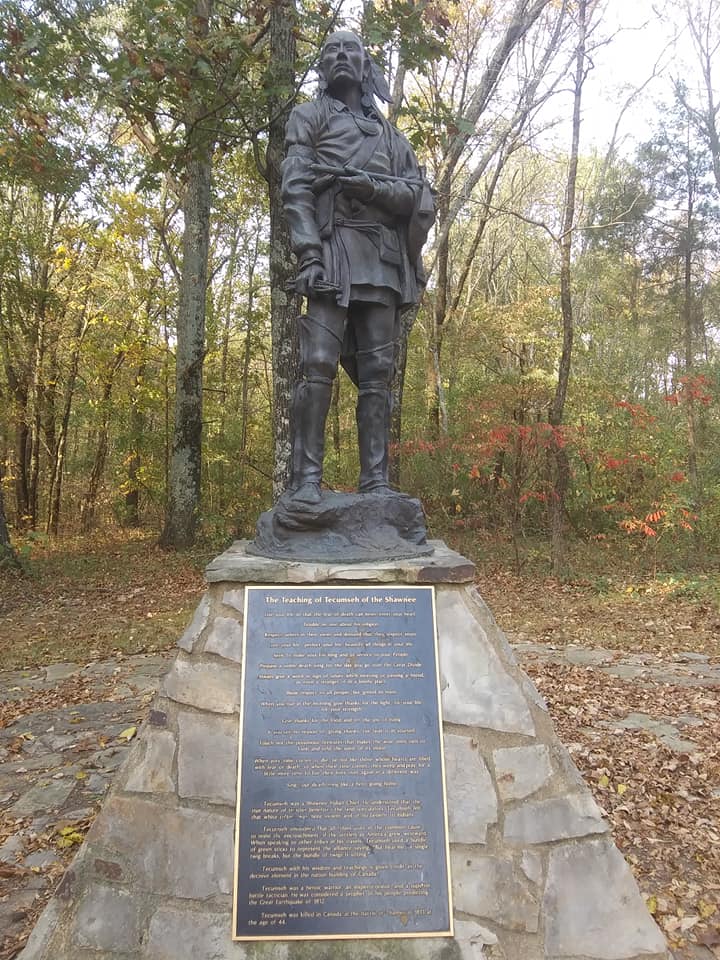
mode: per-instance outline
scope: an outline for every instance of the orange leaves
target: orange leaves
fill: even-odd
[[[548,493],[541,491],[528,491],[520,496],[519,503],[523,504],[531,500],[543,503],[547,502],[548,498]]]
[[[711,385],[707,376],[700,374],[692,376],[679,377],[677,390],[664,398],[667,403],[676,406],[682,402],[698,402],[708,406],[714,398],[711,392]]]
[[[699,519],[698,515],[681,506],[674,497],[669,497],[664,504],[654,503],[651,510],[643,517],[633,516],[627,517],[619,521],[618,526],[628,533],[633,534],[637,533],[647,538],[657,538],[665,532],[679,527],[683,530],[692,531],[693,527],[690,521]],[[610,505],[606,509],[613,507]]]
[[[644,520],[632,517],[622,520],[619,524],[620,528],[629,533],[640,533],[647,537],[657,537],[657,530],[652,527]]]
[[[620,409],[626,410],[630,415],[633,421],[633,425],[643,430],[657,421],[657,417],[653,415],[649,412],[644,404],[638,403],[634,404],[624,400],[615,401],[615,406]]]

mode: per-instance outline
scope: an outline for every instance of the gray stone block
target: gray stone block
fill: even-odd
[[[17,859],[17,855],[23,852],[24,846],[22,838],[15,833],[6,839],[0,846],[0,862],[11,863],[15,863]]]
[[[177,645],[189,653],[191,653],[204,628],[206,627],[210,611],[210,602],[208,594],[206,593],[195,610],[192,620],[178,641]]]
[[[529,850],[522,853],[520,866],[523,872],[530,882],[538,886],[542,883],[542,858],[539,853]]]
[[[238,745],[238,719],[212,716],[181,711],[178,716],[179,733],[178,787],[180,796],[184,798],[204,799],[214,803],[234,805],[236,800]]]
[[[462,945],[451,938],[438,938],[394,939],[383,938],[367,940],[323,941],[294,942],[289,945],[288,960],[465,960],[466,955],[462,950]],[[248,947],[248,960],[259,960],[268,956],[275,960],[274,954],[255,953]],[[480,960],[471,956],[468,960]]]
[[[137,949],[140,945],[140,910],[138,901],[129,890],[96,885],[89,888],[81,900],[76,916],[73,931],[73,941],[82,947],[116,953],[126,953]]]
[[[246,552],[247,541],[236,541],[232,546],[208,565],[205,574],[207,582],[268,583],[283,584],[349,582],[397,582],[409,584],[422,583],[472,582],[476,568],[470,561],[450,549],[441,541],[429,541],[434,551],[429,556],[398,560],[330,564],[317,562],[287,561],[251,555]]]
[[[215,617],[204,647],[205,652],[215,654],[226,659],[239,663],[242,661],[243,638],[243,627],[235,618]]]
[[[540,789],[551,778],[552,772],[549,751],[545,744],[497,749],[492,753],[499,795],[502,800],[523,799]]]
[[[463,960],[485,960],[489,955],[484,948],[498,945],[498,937],[491,931],[472,921],[455,920],[454,927],[454,937],[460,948]]]
[[[143,738],[127,763],[130,770],[125,786],[126,790],[134,792],[157,793],[167,793],[175,791],[175,782],[173,774],[173,765],[176,749],[175,736],[171,731],[149,728],[144,731]]]
[[[48,665],[45,669],[45,678],[46,682],[53,683],[69,678],[81,670],[80,664],[74,663],[56,663]]]
[[[454,843],[479,844],[485,843],[489,825],[496,823],[498,814],[496,794],[490,774],[475,742],[468,738],[447,733],[443,737],[447,788],[448,818],[450,841]]]
[[[505,669],[498,655],[489,642],[485,632],[463,601],[461,590],[441,591],[436,598],[441,678],[443,719],[447,722],[468,726],[483,727],[501,732],[516,733],[533,736],[535,729],[530,710],[518,684]]]
[[[38,812],[49,812],[63,806],[77,785],[77,780],[53,780],[49,781],[41,781],[24,793],[8,811],[10,815],[17,818],[30,816]]]
[[[42,870],[61,863],[60,858],[51,850],[45,850],[36,852],[31,854],[23,860],[23,865],[27,868],[39,868]]]
[[[46,951],[62,920],[67,909],[57,897],[53,897],[49,902],[32,931],[24,948],[18,956],[18,960],[39,960],[48,955]]]
[[[603,819],[599,808],[588,791],[581,793],[539,801],[527,801],[516,808],[506,812],[505,819],[504,838],[506,842],[522,846],[591,835],[608,832],[609,827]]]
[[[241,674],[237,667],[226,662],[218,663],[193,662],[178,656],[164,683],[162,693],[172,700],[202,709],[218,713],[233,713],[238,707],[240,698]]]
[[[223,592],[222,601],[223,604],[232,608],[242,615],[244,615],[245,605],[245,591],[244,587],[227,589]]]
[[[230,894],[232,888],[233,816],[188,809],[169,809],[144,798],[114,796],[106,803],[102,816],[95,824],[91,836],[93,854],[117,861],[127,876],[135,874],[137,887],[160,895],[199,900],[221,894]],[[111,859],[102,850],[113,851],[114,855]]]
[[[516,875],[512,863],[497,856],[475,856],[456,849],[451,851],[451,867],[453,891],[453,901],[455,909],[463,913],[500,924],[508,929],[534,933],[538,930],[539,918],[539,902],[528,889],[528,885]]]
[[[142,954],[143,960],[244,960],[247,956],[245,945],[231,941],[231,913],[202,913],[179,908],[162,906],[151,918],[148,935]]]
[[[602,839],[560,846],[551,851],[543,908],[545,919],[545,944],[547,955],[552,958],[579,956],[604,960],[623,960],[645,954],[666,955],[667,948],[664,938],[648,912],[632,875],[621,854],[609,840]]]

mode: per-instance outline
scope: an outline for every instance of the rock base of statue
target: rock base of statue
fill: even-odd
[[[433,548],[428,544],[424,515],[420,501],[401,493],[353,494],[324,491],[319,503],[308,503],[295,500],[286,492],[272,509],[262,514],[258,521],[255,541],[248,548],[249,552],[262,556],[290,560],[329,560],[345,562],[356,562],[379,559],[400,559],[429,555]]]

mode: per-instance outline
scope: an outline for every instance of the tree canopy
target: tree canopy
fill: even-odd
[[[381,0],[356,8],[319,2],[217,4],[211,0],[119,0],[13,0],[0,13],[0,438],[0,541],[74,532],[107,523],[154,526],[168,545],[184,545],[200,531],[247,535],[285,477],[289,433],[288,402],[297,360],[292,323],[301,306],[285,290],[294,272],[277,189],[285,116],[295,101],[313,94],[312,61],[323,36],[338,23],[361,29],[393,92],[390,117],[409,136],[437,189],[438,220],[426,253],[428,284],[420,309],[404,317],[394,454],[396,477],[425,503],[433,530],[494,530],[510,537],[520,554],[529,537],[555,534],[554,554],[568,537],[623,540],[655,553],[659,542],[690,551],[716,549],[720,498],[718,446],[718,243],[720,219],[714,5],[688,3],[683,7],[686,67],[681,77],[657,70],[646,136],[590,143],[583,88],[615,38],[596,0],[499,0],[494,4]],[[327,482],[351,487],[356,471],[351,384],[337,381],[329,425]]]

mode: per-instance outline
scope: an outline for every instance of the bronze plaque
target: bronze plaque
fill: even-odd
[[[248,587],[246,595],[234,897],[233,938],[239,940],[275,940],[384,937],[453,936],[433,587],[316,587]]]

